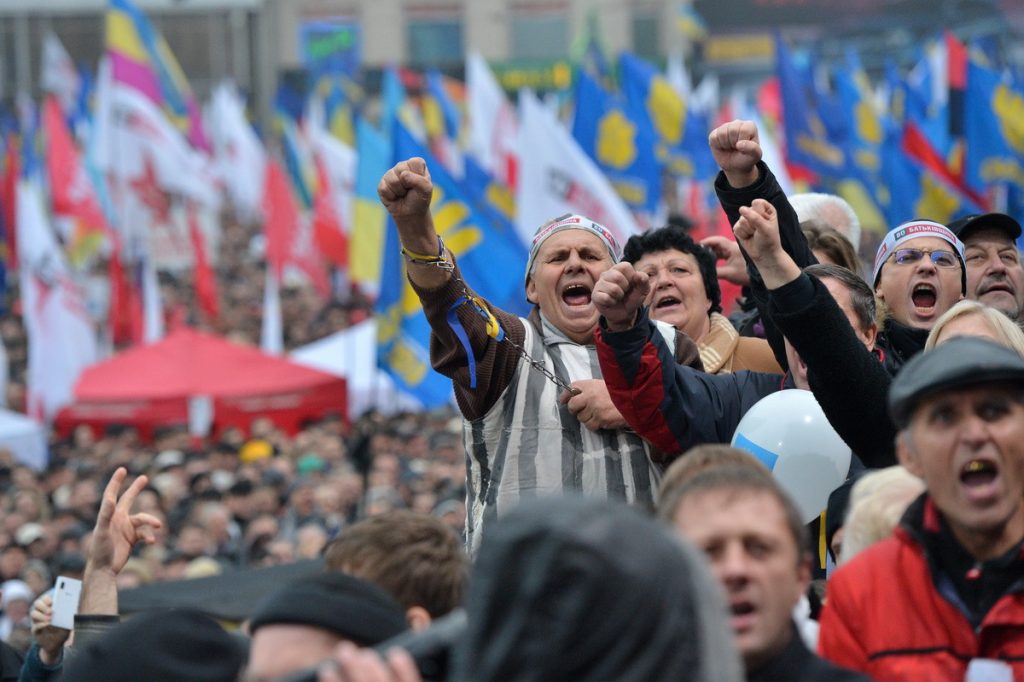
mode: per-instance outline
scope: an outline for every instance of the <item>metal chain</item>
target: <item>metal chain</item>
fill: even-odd
[[[561,389],[567,391],[572,395],[577,395],[581,393],[580,389],[573,387],[550,371],[543,363],[533,358],[526,349],[513,341],[507,332],[503,338],[531,367],[539,372]],[[446,259],[439,258],[438,260],[429,260],[409,259],[418,264],[435,267],[454,274],[454,263]],[[466,299],[466,304],[473,305],[474,296],[470,291],[467,284],[461,278],[453,274],[452,278],[463,287],[463,294]]]
[[[525,361],[532,367],[541,373],[557,386],[573,395],[577,395],[581,393],[580,389],[573,387],[562,380],[549,370],[540,362],[536,360],[522,347],[512,341],[510,337],[506,333],[505,341],[516,350]]]

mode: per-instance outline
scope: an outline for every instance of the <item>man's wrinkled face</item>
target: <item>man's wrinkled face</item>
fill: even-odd
[[[600,315],[591,301],[591,294],[601,273],[613,266],[613,260],[605,244],[597,235],[583,229],[567,229],[555,233],[544,241],[540,247],[526,287],[528,300],[538,305],[547,320],[576,343],[590,343]]]
[[[937,237],[920,237],[903,242],[889,257],[882,267],[876,293],[888,306],[891,316],[899,323],[919,329],[931,329],[937,319],[961,298],[961,266],[955,256],[955,249],[949,242]],[[942,268],[932,261],[931,252],[942,251],[954,254],[955,266]],[[921,259],[902,263],[896,262],[896,255],[907,248],[927,252]]]
[[[1001,229],[982,229],[970,235],[965,243],[965,260],[967,268],[967,290],[968,298],[974,299],[999,310],[1014,320],[1018,320],[1024,307],[1024,271],[1016,245]]]
[[[759,490],[723,489],[696,492],[682,500],[672,521],[681,535],[706,553],[716,577],[724,588],[731,614],[730,623],[738,650],[743,658],[748,672],[758,668],[781,652],[793,636],[792,611],[806,589],[810,579],[810,564],[805,561],[789,528],[784,508],[771,493]]]
[[[981,386],[949,390],[924,399],[914,411],[909,428],[896,440],[900,462],[910,471],[924,480],[930,496],[956,536],[966,548],[972,547],[972,538],[998,538],[1005,534],[1008,548],[1024,536],[1024,411],[1020,386],[1005,384],[987,384]]]

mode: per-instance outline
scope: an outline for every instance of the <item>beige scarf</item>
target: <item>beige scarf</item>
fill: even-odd
[[[739,334],[726,317],[718,313],[711,313],[710,318],[710,326],[708,332],[701,341],[697,344],[705,372],[714,374],[731,372],[733,357],[740,338]]]

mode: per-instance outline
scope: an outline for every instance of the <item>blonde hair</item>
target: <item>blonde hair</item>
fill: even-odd
[[[977,315],[983,318],[993,333],[995,341],[1015,351],[1020,355],[1024,357],[1024,332],[1011,320],[1004,314],[993,308],[974,300],[965,300],[960,301],[944,313],[936,322],[929,334],[925,344],[925,350],[929,350],[935,347],[942,330],[952,321],[970,315]]]
[[[847,516],[843,528],[843,538],[839,561],[841,566],[854,556],[877,542],[890,536],[909,504],[925,490],[925,483],[901,466],[892,466],[887,468],[870,472],[862,476],[852,488]]]

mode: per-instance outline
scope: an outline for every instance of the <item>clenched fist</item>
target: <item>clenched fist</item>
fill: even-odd
[[[734,226],[734,233],[738,242],[747,253],[756,266],[767,288],[771,290],[783,285],[799,276],[800,270],[792,259],[784,250],[781,244],[777,211],[774,206],[764,199],[755,199],[751,206],[740,208],[741,217]]]
[[[414,157],[397,164],[385,173],[378,185],[378,196],[394,220],[403,247],[410,253],[433,257],[440,255],[438,237],[433,224],[430,208],[433,192],[433,184],[425,160],[419,157]],[[448,280],[449,272],[438,268],[420,265],[408,269],[409,276],[417,285],[430,288],[438,286]]]
[[[746,187],[757,181],[758,177],[756,166],[763,156],[759,141],[757,125],[751,121],[734,120],[715,128],[709,136],[709,145],[715,161],[724,172],[729,183],[734,187]]]
[[[378,185],[377,191],[382,203],[397,222],[404,218],[414,218],[421,217],[429,211],[433,188],[431,178],[424,159],[416,156],[396,165],[385,173]]]
[[[602,274],[596,284],[591,297],[592,302],[604,318],[610,331],[623,331],[633,326],[638,311],[650,290],[650,282],[646,273],[636,271],[629,262],[620,262]]]

